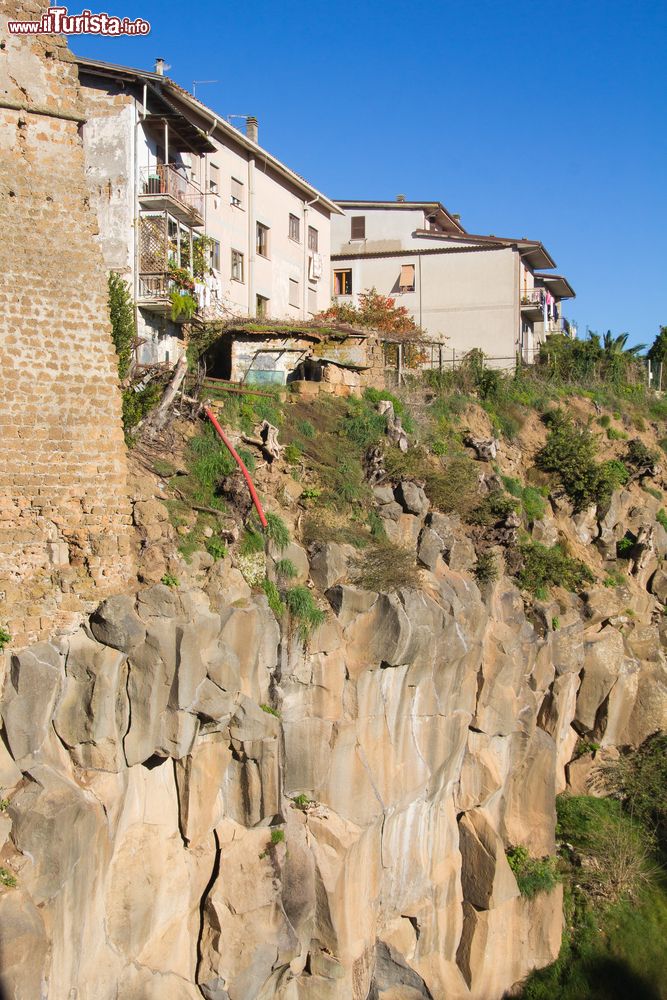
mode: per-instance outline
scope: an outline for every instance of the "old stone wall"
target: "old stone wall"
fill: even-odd
[[[78,116],[82,118],[77,71],[64,42],[53,36],[12,36],[7,29],[7,19],[37,19],[44,5],[8,0],[0,16],[0,215],[3,237],[0,243],[0,554],[0,624],[8,626],[16,646],[71,626],[90,600],[121,588],[129,576],[131,561],[125,457],[115,359],[108,318],[105,268],[95,237],[95,219],[88,202]]]

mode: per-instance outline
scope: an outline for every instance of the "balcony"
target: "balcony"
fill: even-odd
[[[191,226],[202,226],[204,222],[204,195],[200,188],[184,176],[183,169],[171,164],[159,164],[154,167],[141,170],[139,182],[139,199],[146,208],[158,211],[167,211],[180,221],[184,222]]]
[[[541,288],[530,288],[524,290],[521,294],[521,313],[530,319],[537,320],[543,317],[546,298],[545,290]]]
[[[139,282],[137,304],[140,307],[158,315],[172,317],[173,304],[172,299],[173,292],[178,292],[183,295],[187,295],[198,300],[193,286],[185,288],[179,281],[175,280],[173,273],[169,272],[145,272],[139,274]],[[183,312],[175,321],[183,322],[192,318]]]

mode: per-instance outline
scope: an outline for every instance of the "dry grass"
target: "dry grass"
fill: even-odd
[[[364,551],[363,555],[357,558],[352,568],[352,576],[355,583],[365,589],[380,592],[391,592],[404,588],[418,588],[420,584],[420,574],[415,562],[414,552],[387,541],[381,541]]]

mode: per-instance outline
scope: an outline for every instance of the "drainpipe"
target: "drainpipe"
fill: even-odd
[[[419,327],[422,328],[422,258],[421,254],[418,254],[418,262],[419,284]]]
[[[309,202],[303,201],[303,282],[302,307],[302,317],[305,321],[308,315],[307,304],[308,282],[308,213],[309,207],[317,202],[320,198],[315,198]]]
[[[248,165],[248,273],[247,277],[248,285],[248,316],[254,316],[256,311],[255,296],[255,222],[254,206],[255,196],[255,159],[254,155],[249,158]]]
[[[147,84],[143,85],[143,98],[140,110],[135,99],[135,126],[133,132],[134,149],[133,164],[133,211],[134,215],[133,236],[133,290],[135,330],[138,338],[138,331],[139,309],[137,302],[139,291],[139,157],[139,146],[138,137],[139,129],[146,116],[147,110]],[[134,350],[135,362],[138,362],[138,345],[135,341]]]

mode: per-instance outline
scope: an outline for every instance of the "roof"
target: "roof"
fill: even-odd
[[[543,274],[535,273],[534,278],[544,283],[557,299],[575,298],[576,294],[568,280],[563,275],[549,274]]]
[[[203,152],[216,150],[207,137],[217,133],[216,138],[231,140],[246,151],[259,157],[277,173],[305,193],[313,204],[318,203],[333,214],[344,214],[337,204],[319,191],[262,147],[255,143],[215,112],[169,78],[158,73],[76,56],[75,61],[82,69],[96,75],[127,79],[150,86],[151,92],[160,97],[171,112],[182,116],[206,141],[207,145]],[[197,119],[201,119],[201,128],[196,123]]]
[[[346,324],[330,322],[321,325],[315,322],[279,322],[237,319],[231,320],[221,328],[221,335],[228,333],[233,333],[266,338],[295,338],[310,339],[320,342],[330,340],[361,339],[368,339],[375,335],[375,331]]]
[[[481,244],[493,244],[498,246],[511,247],[516,246],[522,257],[534,268],[554,268],[556,264],[552,257],[540,241],[523,238],[500,237],[495,235],[470,234],[460,235],[440,234],[427,230],[417,230],[416,235],[425,238],[431,238],[435,240],[447,239],[462,242],[473,242]]]
[[[396,210],[412,210],[421,208],[427,211],[431,211],[445,228],[460,234],[467,233],[458,218],[448,211],[440,201],[406,201],[348,200],[336,199],[336,203],[342,208],[347,210],[356,208],[363,209],[373,209],[378,208]]]
[[[491,251],[505,249],[505,245],[497,244],[496,245],[449,247],[423,248],[400,250],[343,253],[339,254],[331,254],[331,261],[342,261],[351,259],[405,257],[410,256],[423,256],[449,254],[456,254]]]

